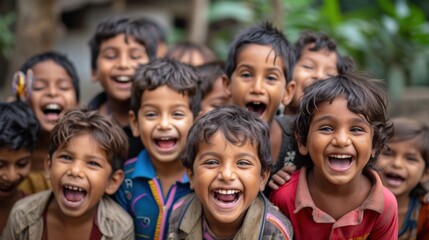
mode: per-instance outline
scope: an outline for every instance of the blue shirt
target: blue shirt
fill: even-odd
[[[168,220],[172,210],[172,207],[177,200],[191,192],[189,181],[186,174],[169,189],[165,199],[164,200],[161,184],[147,151],[143,149],[136,158],[129,159],[124,165],[125,179],[115,195],[117,202],[130,214],[134,221],[136,239],[165,239],[168,229]]]

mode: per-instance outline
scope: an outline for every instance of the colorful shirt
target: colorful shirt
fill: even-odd
[[[407,214],[402,227],[399,232],[398,240],[414,240],[418,239],[424,240],[429,239],[429,204],[421,202],[419,198],[411,198],[409,204]]]
[[[136,239],[164,239],[168,229],[168,219],[173,205],[177,200],[191,192],[189,181],[185,173],[181,180],[177,182],[169,189],[165,199],[162,189],[161,184],[147,151],[143,150],[137,157],[126,161],[124,166],[125,178],[121,186],[115,195],[115,198],[122,207],[133,217],[135,227]]]
[[[273,205],[260,193],[247,211],[242,225],[233,239],[244,239],[248,240],[257,239],[283,239],[288,240],[293,238],[293,230],[289,220]],[[191,240],[196,239],[202,239],[209,240],[216,239],[205,224],[202,205],[193,192],[178,202],[173,208],[174,209],[170,219],[168,235],[169,240],[187,239]]]
[[[44,226],[43,213],[50,201],[53,201],[54,196],[51,189],[28,196],[18,201],[14,206],[12,210],[7,223],[3,231],[3,239],[14,240],[38,240],[42,239]],[[98,204],[96,219],[97,226],[102,235],[101,240],[129,240],[134,239],[134,228],[132,219],[119,205],[108,196],[104,196]]]
[[[395,196],[388,189],[384,187],[378,175],[372,170],[368,170],[367,173],[373,184],[369,195],[363,204],[356,209],[349,212],[339,219],[336,220],[316,206],[312,198],[308,187],[307,178],[307,169],[304,167],[291,176],[291,180],[272,193],[270,199],[290,220],[294,228],[295,239],[350,239],[357,240],[370,239],[387,240],[396,239],[398,235],[398,210]]]

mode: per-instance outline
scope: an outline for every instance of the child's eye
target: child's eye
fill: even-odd
[[[384,156],[392,156],[393,154],[393,152],[391,150],[385,149],[386,150],[382,150],[380,154]]]
[[[325,132],[329,132],[333,130],[333,128],[328,126],[323,126],[319,128],[319,130]]]
[[[32,90],[36,91],[40,91],[44,89],[46,86],[47,85],[41,82],[36,82],[38,81],[34,82],[32,86]]]
[[[250,73],[246,72],[244,74],[243,72],[240,76],[243,78],[251,78],[252,76]]]
[[[177,118],[181,118],[185,116],[185,114],[181,112],[174,112],[173,115],[173,117]]]
[[[351,132],[363,132],[364,131],[363,128],[359,127],[353,127],[351,130]]]
[[[277,77],[273,76],[268,76],[267,79],[269,81],[277,81]]]
[[[309,65],[303,64],[302,66],[303,68],[312,70],[313,68],[313,67]]]
[[[144,117],[151,119],[155,118],[157,115],[155,112],[148,112],[144,114]]]
[[[241,160],[237,162],[238,167],[239,166],[243,166],[242,167],[253,165],[247,160]]]
[[[98,162],[94,161],[90,161],[89,160],[88,165],[96,167],[100,167],[101,166]]]
[[[22,168],[26,167],[29,163],[30,161],[30,159],[23,159],[19,161],[16,163],[16,165],[17,167]]]
[[[68,155],[64,154],[62,155],[60,155],[59,158],[61,159],[68,160],[72,160],[72,157]]]
[[[218,163],[219,162],[214,159],[211,159],[206,161],[205,160],[204,165],[213,166],[217,165]]]

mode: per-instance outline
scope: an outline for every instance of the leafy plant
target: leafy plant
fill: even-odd
[[[14,40],[14,36],[10,28],[11,24],[15,22],[16,17],[15,13],[12,12],[5,15],[4,16],[0,14],[0,50],[2,55],[6,58],[8,57],[12,49],[11,48],[12,45]]]

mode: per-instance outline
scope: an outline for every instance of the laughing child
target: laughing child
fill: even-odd
[[[288,219],[282,214],[261,193],[269,176],[271,161],[269,141],[269,128],[257,115],[235,106],[228,106],[215,109],[198,119],[189,131],[187,144],[181,159],[182,163],[186,167],[191,186],[195,193],[190,194],[176,204],[170,220],[168,239],[292,239],[292,227]]]
[[[234,39],[230,47],[225,69],[229,80],[225,83],[227,87],[227,94],[231,96],[233,104],[253,112],[260,116],[262,120],[268,124],[270,128],[270,140],[271,154],[274,166],[278,163],[282,165],[289,152],[294,152],[293,144],[289,144],[293,141],[293,136],[286,134],[285,127],[275,115],[281,103],[286,105],[290,102],[286,101],[294,91],[295,83],[291,82],[294,59],[291,45],[282,32],[275,28],[269,23],[263,23],[245,30],[238,34]],[[282,167],[276,167],[277,170]]]
[[[32,154],[31,159],[32,162],[30,175],[22,183],[19,188],[28,194],[45,190],[50,188],[50,182],[46,178],[44,168],[44,162],[48,155],[48,150],[51,131],[58,120],[65,112],[78,106],[80,94],[79,85],[79,78],[74,66],[66,56],[56,52],[46,52],[34,56],[28,59],[23,65],[20,70],[24,73],[32,72],[32,80],[29,80],[29,86],[28,91],[24,93],[27,101],[40,125],[40,132],[38,138],[38,144]]]
[[[52,186],[52,190],[36,193],[17,202],[12,210],[3,234],[5,239],[25,239],[29,240],[54,239],[134,239],[133,223],[131,217],[116,203],[105,194],[114,194],[123,181],[124,173],[121,169],[127,153],[127,140],[125,135],[119,127],[107,117],[94,112],[83,110],[72,110],[64,115],[52,131],[51,143],[49,147],[49,157],[45,162]]]
[[[429,239],[429,204],[421,200],[427,191],[420,184],[429,180],[429,127],[420,121],[408,118],[395,118],[393,122],[394,135],[387,139],[387,147],[382,150],[378,158],[376,167],[381,170],[379,174],[383,183],[395,196],[398,204],[399,226],[399,239],[403,240],[422,239]]]
[[[23,102],[18,101],[7,103],[0,103],[0,191],[0,237],[14,203],[26,195],[18,189],[18,185],[27,177],[30,172],[31,164],[31,154],[36,146],[39,125],[30,108]]]
[[[136,156],[144,147],[139,138],[133,137],[129,122],[129,117],[128,113],[130,109],[131,95],[131,87],[136,68],[140,64],[145,64],[156,57],[157,43],[150,35],[150,30],[144,20],[125,17],[116,16],[107,18],[99,22],[89,44],[91,55],[92,81],[101,83],[103,91],[95,96],[88,104],[90,108],[110,117],[123,128],[128,138],[129,148],[128,157],[131,158]]]
[[[322,81],[318,81],[306,88],[299,109],[294,128],[294,132],[297,139],[299,152],[303,157],[295,161],[303,161],[305,166],[292,175],[290,181],[271,194],[270,199],[292,222],[296,239],[332,239],[396,239],[398,231],[398,220],[396,200],[391,192],[383,186],[378,174],[371,168],[388,135],[391,131],[391,127],[386,118],[386,94],[379,81],[363,75],[341,75]]]
[[[175,60],[161,59],[152,61],[145,65],[141,65],[137,70],[132,88],[131,101],[132,110],[130,112],[131,125],[134,136],[139,136],[145,147],[136,158],[129,159],[125,164],[124,169],[126,174],[124,182],[116,194],[116,199],[119,203],[134,219],[136,239],[165,239],[168,228],[168,219],[173,205],[178,199],[191,192],[185,169],[179,159],[180,152],[184,149],[188,131],[192,124],[194,117],[192,113],[196,103],[193,98],[197,85],[195,72],[191,67]]]

